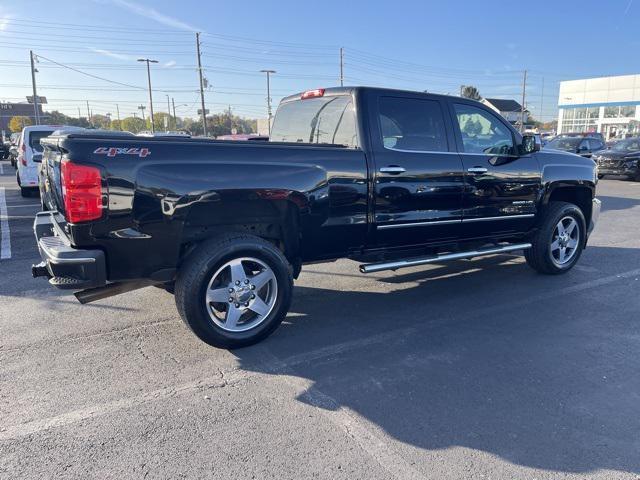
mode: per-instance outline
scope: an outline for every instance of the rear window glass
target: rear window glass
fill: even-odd
[[[433,151],[442,152],[448,150],[443,114],[439,102],[433,100],[429,100],[408,98],[382,97],[379,104],[379,118],[383,144],[386,148],[407,151]]]
[[[34,150],[38,152],[42,152],[43,148],[40,142],[41,139],[51,135],[54,131],[32,131],[28,133],[29,139],[29,146]]]
[[[271,132],[270,141],[276,141],[306,143],[331,144],[338,144],[353,147],[358,146],[354,105],[351,96],[334,96],[332,97],[321,97],[294,101],[282,104],[278,109]]]

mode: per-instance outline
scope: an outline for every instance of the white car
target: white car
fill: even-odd
[[[41,139],[50,135],[54,132],[60,130],[75,129],[84,130],[79,127],[68,127],[57,125],[40,125],[25,127],[22,131],[18,145],[18,155],[16,163],[17,169],[16,176],[17,182],[20,187],[22,196],[26,197],[32,192],[38,192],[38,166],[42,161],[43,148],[40,143]]]

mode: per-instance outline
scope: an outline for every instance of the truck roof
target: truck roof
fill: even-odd
[[[320,88],[317,90],[323,90],[323,96],[349,95],[359,91],[367,90],[394,94],[405,94],[409,93],[413,95],[418,94],[430,97],[455,98],[460,101],[461,97],[457,96],[432,93],[428,92],[404,89],[395,89],[379,87],[363,86],[346,86],[342,87],[336,87]],[[302,95],[308,92],[312,92],[315,90],[310,90],[306,91],[300,92],[284,97],[280,103],[284,103],[301,99]],[[462,98],[462,100],[469,100],[471,99]]]

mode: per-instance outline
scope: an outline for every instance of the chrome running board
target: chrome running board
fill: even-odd
[[[397,269],[434,263],[445,261],[470,258],[528,249],[533,246],[529,243],[524,243],[520,244],[514,244],[480,249],[462,252],[452,253],[426,257],[420,257],[381,263],[376,263],[361,265],[359,268],[361,273],[370,273],[388,270],[397,270]]]

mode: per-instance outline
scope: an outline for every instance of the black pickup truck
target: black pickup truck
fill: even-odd
[[[269,142],[225,141],[195,138],[147,138],[99,133],[68,133],[47,138],[41,172],[43,211],[36,216],[34,229],[43,262],[32,267],[33,276],[46,276],[55,287],[76,290],[75,296],[84,303],[152,284],[174,293],[179,314],[198,337],[212,345],[233,348],[255,343],[274,331],[288,312],[295,278],[304,264],[348,257],[361,262],[360,270],[364,273],[521,250],[530,266],[544,274],[563,274],[576,264],[598,217],[601,204],[595,197],[598,170],[592,160],[560,151],[540,151],[533,136],[521,136],[508,122],[480,103],[461,98],[397,90],[355,87],[312,90],[285,98],[278,107]]]

